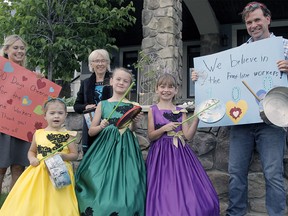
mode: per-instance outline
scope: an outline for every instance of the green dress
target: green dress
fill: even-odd
[[[110,125],[100,132],[91,146],[83,158],[78,168],[75,176],[76,184],[76,193],[79,205],[81,216],[87,215],[92,216],[145,216],[146,180],[146,175],[145,164],[141,152],[137,138],[133,132],[128,128],[118,129],[115,125],[119,118],[134,106],[133,104],[121,102],[109,120]],[[102,118],[107,118],[118,102],[109,102],[106,100],[102,102]]]

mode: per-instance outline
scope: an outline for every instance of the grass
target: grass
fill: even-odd
[[[1,208],[8,194],[1,194],[0,197],[0,208]]]

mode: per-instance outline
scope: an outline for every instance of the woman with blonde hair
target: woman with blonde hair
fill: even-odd
[[[10,191],[16,181],[25,169],[25,167],[29,165],[29,162],[27,157],[27,153],[30,147],[30,143],[8,135],[0,132],[0,150],[1,154],[0,161],[0,194],[2,190],[2,185],[7,169],[10,167],[12,179],[10,186]],[[10,35],[5,38],[3,45],[0,51],[0,55],[8,59],[13,62],[18,64],[24,67],[26,66],[26,53],[27,45],[25,41],[21,37],[17,35]],[[37,73],[36,76],[42,77],[42,74]]]
[[[0,51],[0,56],[2,56],[24,67],[26,66],[26,51],[27,45],[26,43],[20,36],[16,35],[11,35],[6,37],[2,48]]]

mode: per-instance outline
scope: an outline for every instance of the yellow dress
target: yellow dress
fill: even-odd
[[[6,199],[0,211],[0,216],[79,216],[78,205],[74,189],[75,184],[72,166],[70,162],[64,162],[67,168],[71,180],[71,184],[62,188],[58,189],[54,186],[49,176],[48,170],[43,159],[37,167],[29,166],[19,178]],[[45,131],[44,129],[40,129],[35,132],[37,147],[37,158],[41,159],[54,150],[66,144],[70,136],[68,132],[61,132]],[[68,153],[67,145],[61,152]]]

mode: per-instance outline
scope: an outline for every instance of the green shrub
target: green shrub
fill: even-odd
[[[73,106],[75,102],[76,98],[75,97],[71,97],[67,98],[64,97],[62,98],[66,104],[66,106]]]

